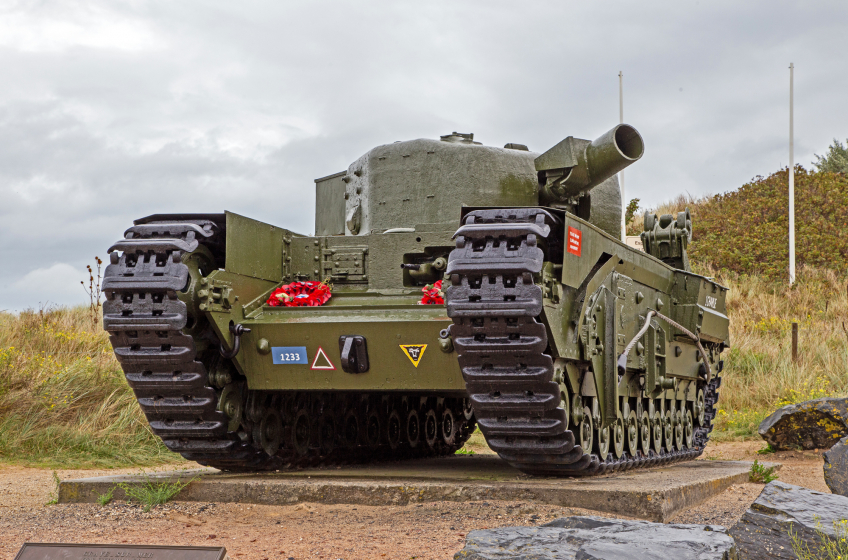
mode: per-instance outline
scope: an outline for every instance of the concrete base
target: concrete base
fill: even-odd
[[[137,484],[159,480],[196,480],[179,494],[177,499],[185,501],[227,502],[284,505],[305,502],[332,504],[399,505],[429,501],[475,501],[490,500],[527,501],[600,511],[653,521],[664,522],[679,511],[698,504],[726,489],[730,485],[747,481],[751,463],[736,461],[696,461],[652,469],[646,469],[592,478],[537,478],[524,475],[493,455],[474,455],[389,463],[287,472],[237,474],[220,472],[213,469],[104,477],[62,481],[59,488],[59,503],[96,503],[99,495],[106,493],[118,483]],[[115,488],[114,499],[125,499],[123,490]]]

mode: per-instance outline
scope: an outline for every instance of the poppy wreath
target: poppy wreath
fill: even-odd
[[[270,295],[266,303],[271,306],[285,306],[289,307],[310,306],[320,306],[327,302],[331,297],[331,287],[327,282],[307,281],[299,281],[284,285],[274,290]]]
[[[431,285],[427,285],[421,290],[424,294],[419,304],[429,305],[427,304],[435,304],[444,305],[444,294],[442,290],[442,280],[440,280]]]

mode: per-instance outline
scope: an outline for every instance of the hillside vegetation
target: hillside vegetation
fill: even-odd
[[[765,177],[757,177],[737,190],[699,199],[681,196],[653,210],[658,214],[675,213],[689,206],[693,221],[693,239],[689,248],[690,259],[695,263],[718,271],[783,280],[788,277],[788,168]],[[848,176],[839,173],[810,172],[797,165],[795,175],[796,265],[828,269],[844,275],[848,270]],[[643,212],[636,212],[629,223],[628,234],[635,235],[642,231]]]
[[[152,433],[115,359],[107,336],[99,322],[93,322],[88,307],[29,310],[18,314],[0,313],[0,461],[11,463],[58,468],[106,467],[135,465],[144,466],[180,460],[179,456],[170,453]]]

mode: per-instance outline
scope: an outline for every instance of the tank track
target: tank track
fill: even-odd
[[[560,407],[560,385],[553,381],[554,365],[549,354],[546,327],[536,319],[542,314],[543,291],[532,278],[541,272],[545,257],[545,247],[555,244],[557,239],[547,239],[559,220],[543,209],[476,210],[468,214],[456,235],[456,249],[450,254],[447,272],[450,281],[445,298],[449,316],[453,322],[449,331],[457,349],[459,362],[477,421],[490,447],[513,466],[528,474],[547,476],[588,476],[694,459],[702,453],[712,426],[720,381],[717,377],[704,386],[704,420],[693,431],[692,448],[677,450],[666,444],[660,452],[639,450],[632,457],[626,452],[617,459],[611,451],[605,460],[576,444],[574,433],[569,430],[566,410]],[[551,254],[562,253],[558,246]]]
[[[127,380],[153,431],[171,451],[204,465],[232,471],[284,469],[449,454],[462,447],[476,426],[470,407],[462,398],[441,398],[431,395],[324,392],[244,391],[245,382],[218,352],[218,341],[202,313],[192,313],[192,291],[201,273],[189,265],[193,256],[204,255],[212,270],[223,263],[222,228],[213,220],[197,218],[136,223],[109,251],[111,263],[104,272],[103,289],[107,299],[103,307],[104,325]],[[223,393],[240,389],[235,404],[235,421],[219,408]],[[420,430],[419,441],[412,441],[410,431]],[[224,382],[216,375],[224,368]]]

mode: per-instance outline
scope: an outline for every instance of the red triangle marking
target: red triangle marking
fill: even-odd
[[[314,360],[311,366],[311,370],[334,370],[336,369],[332,362],[324,351],[321,347],[319,347]],[[317,365],[320,356],[323,356],[326,361],[328,365]]]

